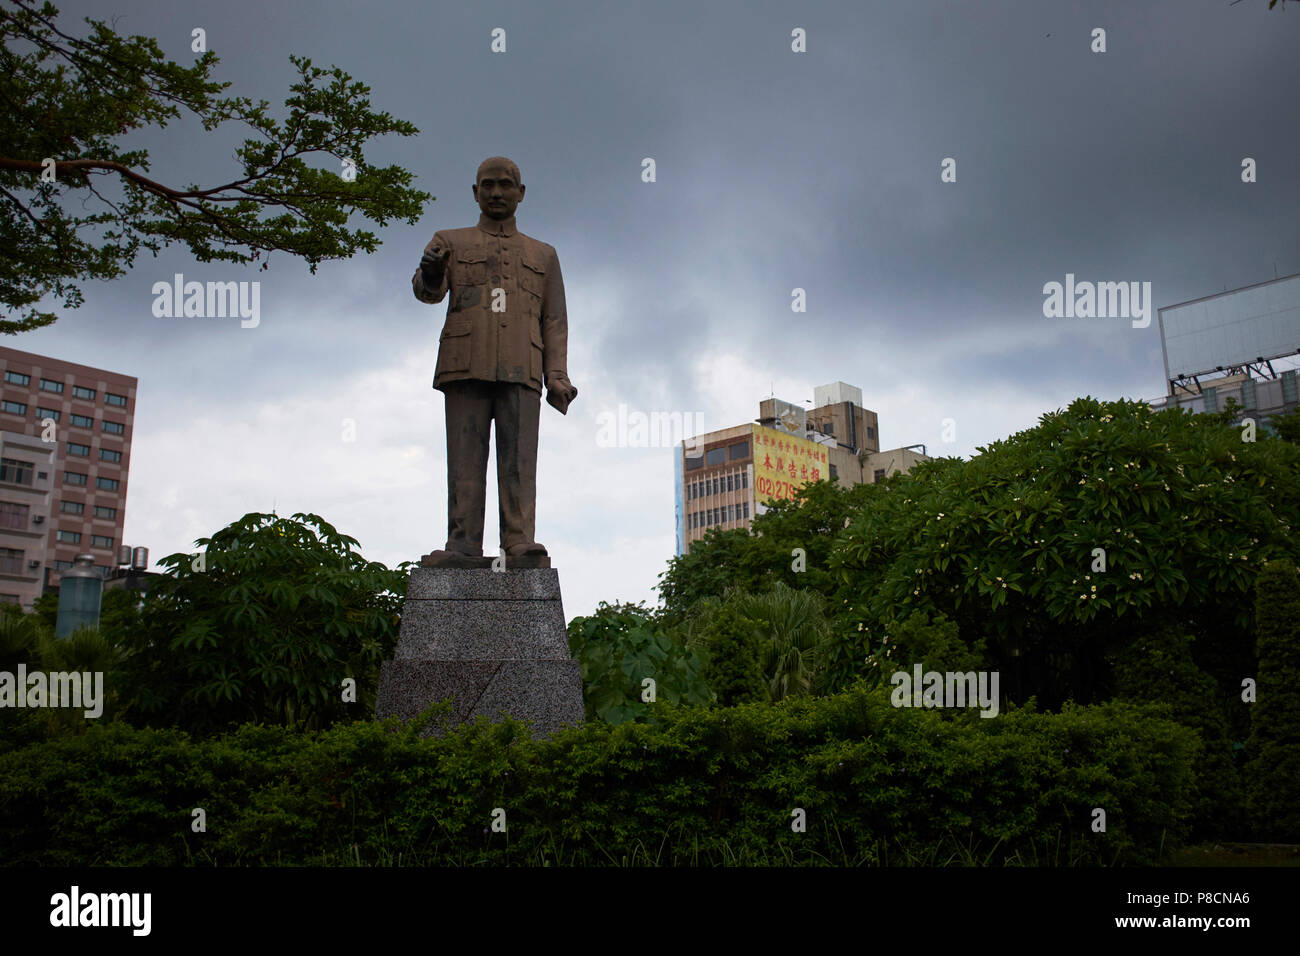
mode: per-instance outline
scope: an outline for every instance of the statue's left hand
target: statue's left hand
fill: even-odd
[[[563,414],[567,414],[567,408],[578,393],[577,389],[568,379],[565,375],[558,373],[550,373],[546,376],[547,402]]]

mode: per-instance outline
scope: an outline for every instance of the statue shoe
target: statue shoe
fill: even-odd
[[[485,560],[481,557],[467,554],[463,552],[444,550],[436,550],[421,557],[420,564],[425,567],[463,568],[478,568],[482,566]]]
[[[507,549],[506,553],[508,557],[539,556],[546,556],[548,553],[545,547],[538,542],[516,544]]]

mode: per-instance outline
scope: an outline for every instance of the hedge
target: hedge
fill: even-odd
[[[174,730],[134,729],[122,723],[95,724],[80,735],[0,746],[0,861],[7,865],[451,865],[558,864],[1104,865],[1152,863],[1187,835],[1196,797],[1193,767],[1202,747],[1196,734],[1135,703],[1117,702],[1047,714],[1024,708],[981,719],[976,712],[893,708],[888,692],[857,687],[831,697],[713,709],[657,704],[653,722],[615,726],[596,721],[536,743],[515,721],[473,724],[438,740],[389,722],[358,721],[311,734],[249,724],[228,735],[202,739]],[[1106,810],[1106,832],[1093,832],[1094,807]],[[194,809],[205,810],[206,832],[193,832]],[[807,832],[794,832],[795,810],[803,809]],[[505,832],[492,828],[495,809],[504,809]]]

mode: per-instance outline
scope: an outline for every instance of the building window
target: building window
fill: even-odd
[[[102,423],[102,430],[107,433],[118,435],[124,434],[125,425],[122,423],[105,420]]]
[[[834,480],[838,477],[836,464],[832,463],[829,466],[829,475],[830,479]]]
[[[101,518],[112,520],[116,519],[116,508],[104,506],[94,506],[94,517]]]
[[[822,433],[828,436],[834,437],[834,426],[832,421],[828,421],[822,425]]]
[[[29,520],[29,505],[6,502],[0,502],[0,527],[23,530],[27,528]]]
[[[92,547],[104,549],[112,549],[114,540],[112,537],[93,534],[91,536],[91,543]]]
[[[96,480],[97,487],[104,490],[117,491],[120,483],[119,480],[101,477]]]
[[[81,533],[69,531],[59,530],[56,534],[56,540],[60,542],[76,544],[81,542]]]
[[[61,417],[61,411],[54,409],[45,408],[41,407],[37,407],[36,411],[38,419],[51,419],[56,423],[60,421]]]
[[[125,396],[117,395],[113,393],[106,393],[105,400],[107,404],[121,407],[125,407],[127,404],[127,399]]]
[[[685,470],[695,470],[703,467],[703,460],[702,456],[686,456],[685,461]]]
[[[0,407],[3,411],[11,414],[25,416],[27,412],[27,404],[6,400],[4,400]]]
[[[730,473],[725,478],[725,491],[729,492],[733,491],[733,477]]]
[[[83,514],[85,509],[84,503],[65,500],[61,500],[60,505],[60,511],[64,513],[79,514]]]
[[[743,503],[743,518],[747,520],[750,517],[749,512],[748,501]]]
[[[74,385],[73,388],[73,395],[77,398],[92,401],[96,398],[96,390]]]
[[[41,378],[39,381],[39,388],[42,390],[61,394],[64,390],[64,383],[58,381]]]
[[[0,603],[20,604],[20,597],[16,594],[0,594]]]
[[[75,485],[85,486],[87,483],[88,474],[65,471],[64,479],[65,483]]]
[[[121,462],[123,454],[119,451],[101,448],[99,451],[99,459],[112,462]]]
[[[89,445],[67,442],[67,451],[69,455],[80,457],[89,457],[91,449]]]
[[[729,446],[728,451],[728,458],[733,461],[749,457],[749,441],[743,441]]]
[[[70,416],[70,421],[73,426],[84,428],[93,428],[94,419],[90,417],[73,413]]]
[[[713,448],[705,451],[705,465],[710,467],[723,464],[725,461],[725,448]]]
[[[55,560],[54,566],[56,571],[68,570],[74,566],[74,562],[63,560]]]
[[[747,476],[748,478],[747,471],[741,473],[740,477],[741,481],[741,489],[748,489]]]
[[[874,469],[873,482],[878,483],[884,480],[886,476],[886,469]]]
[[[0,482],[7,482],[17,484],[28,485],[32,484],[33,467],[32,463],[13,459],[0,459]]]
[[[5,376],[5,382],[21,386],[29,386],[30,382],[30,375],[25,374],[12,371],[6,371]]]
[[[23,563],[24,553],[21,549],[0,548],[0,573],[19,574],[23,572]]]
[[[873,426],[867,426],[867,435],[869,439],[875,439],[875,430]]]

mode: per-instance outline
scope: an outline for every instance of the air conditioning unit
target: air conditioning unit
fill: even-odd
[[[41,515],[34,515],[33,518],[33,524],[42,524],[45,520],[45,516]]]
[[[28,567],[33,569],[41,567],[41,562],[36,559],[31,559],[28,563]]]

